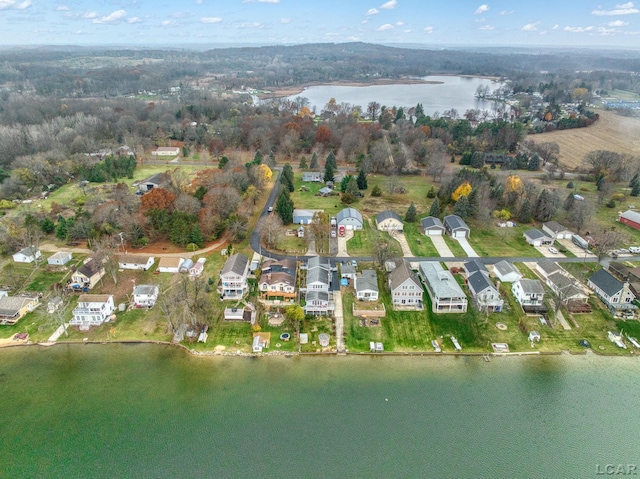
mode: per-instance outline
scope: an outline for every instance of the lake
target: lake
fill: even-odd
[[[278,357],[248,358],[196,357],[171,347],[148,345],[60,345],[49,348],[17,348],[0,350],[1,447],[0,452],[0,477],[90,478],[242,478],[333,477],[356,478],[508,478],[595,477],[598,466],[640,463],[640,442],[636,431],[640,397],[640,364],[636,358],[601,358],[593,356],[511,357],[484,362],[482,358],[426,357]]]
[[[331,98],[335,98],[338,103],[348,103],[361,106],[365,112],[369,102],[376,101],[382,105],[389,107],[414,107],[420,102],[423,106],[425,114],[432,115],[436,112],[442,113],[446,110],[455,108],[461,117],[468,109],[488,110],[493,112],[496,102],[476,99],[475,94],[479,85],[486,85],[493,91],[504,84],[483,78],[455,76],[426,76],[421,80],[440,83],[401,84],[361,86],[319,85],[306,88],[300,94],[287,97],[292,100],[299,96],[309,98],[311,109],[315,108],[317,113],[321,112]]]

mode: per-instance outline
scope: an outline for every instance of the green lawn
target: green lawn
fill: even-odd
[[[430,239],[424,235],[419,223],[408,223],[404,222],[404,233],[412,253],[416,256],[426,256],[439,257],[437,250]]]
[[[491,225],[484,227],[473,226],[473,222],[470,222],[471,226],[471,234],[468,240],[478,255],[483,256],[497,257],[504,256],[512,256],[537,257],[542,255],[538,250],[526,243],[522,233],[532,227],[522,225],[512,228],[501,228],[495,225]]]
[[[389,243],[389,252],[391,257],[402,257],[402,250],[399,243],[386,232],[378,231],[371,221],[364,219],[363,230],[354,231],[354,237],[347,241],[347,250],[350,255],[355,256],[372,256],[374,251],[374,247],[376,239]]]
[[[448,235],[443,235],[444,240],[449,247],[454,256],[459,257],[466,257],[467,254],[457,240],[453,239]]]

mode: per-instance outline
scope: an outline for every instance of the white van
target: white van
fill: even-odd
[[[639,254],[640,252],[640,246],[631,246],[633,247],[629,247],[629,252],[635,254]]]

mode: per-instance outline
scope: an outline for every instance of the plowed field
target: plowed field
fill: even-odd
[[[590,127],[558,131],[528,136],[527,139],[539,142],[545,142],[552,141],[558,143],[560,150],[560,164],[570,171],[581,166],[585,154],[594,150],[607,150],[636,156],[640,155],[640,119],[623,117],[608,111],[598,111],[600,119]]]

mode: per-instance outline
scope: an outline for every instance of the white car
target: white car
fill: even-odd
[[[336,236],[336,232],[335,230],[331,230],[331,238],[336,238],[337,234]]]
[[[554,247],[550,247],[549,246],[548,251],[553,254],[557,254],[560,252]]]
[[[633,247],[629,247],[629,249],[628,249],[630,253],[636,254],[640,253],[640,246],[631,246]]]
[[[269,207],[268,210],[268,212],[273,212],[273,207]]]

